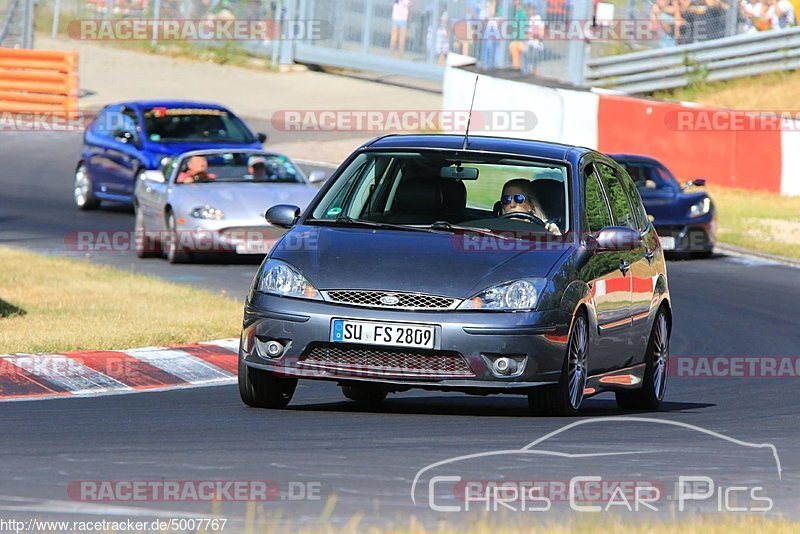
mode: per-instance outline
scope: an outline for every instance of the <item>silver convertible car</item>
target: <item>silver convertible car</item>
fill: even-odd
[[[195,253],[209,253],[266,254],[284,230],[267,224],[264,218],[266,208],[277,203],[288,203],[305,207],[319,190],[312,185],[324,181],[325,174],[315,170],[308,179],[288,157],[281,154],[250,150],[235,151],[226,150],[188,152],[178,157],[163,159],[161,169],[142,173],[135,186],[134,197],[136,250],[139,257],[164,255],[172,263],[188,262]]]
[[[663,249],[633,181],[621,166],[600,152],[578,147],[513,139],[448,135],[385,136],[362,146],[343,163],[302,215],[299,206],[275,205],[265,215],[273,225],[290,229],[262,263],[246,300],[239,355],[239,387],[242,400],[250,406],[279,408],[291,402],[298,379],[337,381],[347,399],[378,403],[389,393],[415,388],[482,394],[505,393],[526,395],[533,414],[570,415],[577,413],[586,397],[612,391],[622,408],[657,409],[666,391],[672,311]]]

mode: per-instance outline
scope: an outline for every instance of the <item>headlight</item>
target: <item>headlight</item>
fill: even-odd
[[[298,270],[283,261],[270,259],[265,264],[257,276],[255,287],[257,291],[274,294],[282,296],[322,300],[320,293]]]
[[[203,206],[195,207],[192,211],[191,209],[190,215],[194,218],[213,220],[222,220],[225,216],[224,212],[221,210],[208,205]]]
[[[464,301],[458,308],[464,310],[474,309],[495,310],[514,310],[531,309],[535,307],[541,290],[545,284],[545,279],[521,279],[510,282],[493,286]]]
[[[711,209],[711,201],[709,197],[707,197],[691,206],[688,215],[691,218],[695,218],[703,216],[709,213]]]

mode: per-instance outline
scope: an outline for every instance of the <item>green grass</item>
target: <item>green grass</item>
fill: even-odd
[[[86,261],[42,256],[16,249],[0,247],[0,339],[0,354],[19,352],[33,353],[84,350],[125,349],[145,346],[177,344],[238,336],[241,326],[242,303],[222,295],[90,263]]]
[[[709,187],[709,193],[717,207],[718,219],[718,241],[756,251],[783,256],[794,259],[800,259],[800,197],[787,197],[765,192],[757,192],[746,190],[717,187]]]

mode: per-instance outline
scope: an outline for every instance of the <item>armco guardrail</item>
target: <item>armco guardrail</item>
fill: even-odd
[[[688,86],[694,80],[717,81],[776,71],[790,70],[800,68],[800,26],[786,29],[739,35],[705,42],[594,59],[587,62],[586,85],[613,89],[628,94],[636,94]]]
[[[0,48],[0,111],[25,112],[75,112],[78,107],[78,52],[73,52]]]

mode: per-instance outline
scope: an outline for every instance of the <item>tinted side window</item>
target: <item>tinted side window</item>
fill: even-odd
[[[107,109],[101,111],[92,123],[90,129],[92,133],[98,136],[107,137],[111,137],[111,132],[108,127],[111,111]]]
[[[624,170],[620,175],[620,177],[624,186],[627,191],[632,204],[634,213],[637,219],[638,229],[642,232],[646,230],[649,225],[648,217],[640,196],[633,181]]]
[[[599,181],[591,166],[587,166],[585,173],[585,201],[587,221],[590,233],[594,233],[599,231],[603,228],[612,225],[611,218]]]
[[[608,198],[615,224],[633,229],[638,229],[636,220],[630,208],[627,196],[621,182],[613,168],[607,165],[599,163],[597,167],[599,173]]]

